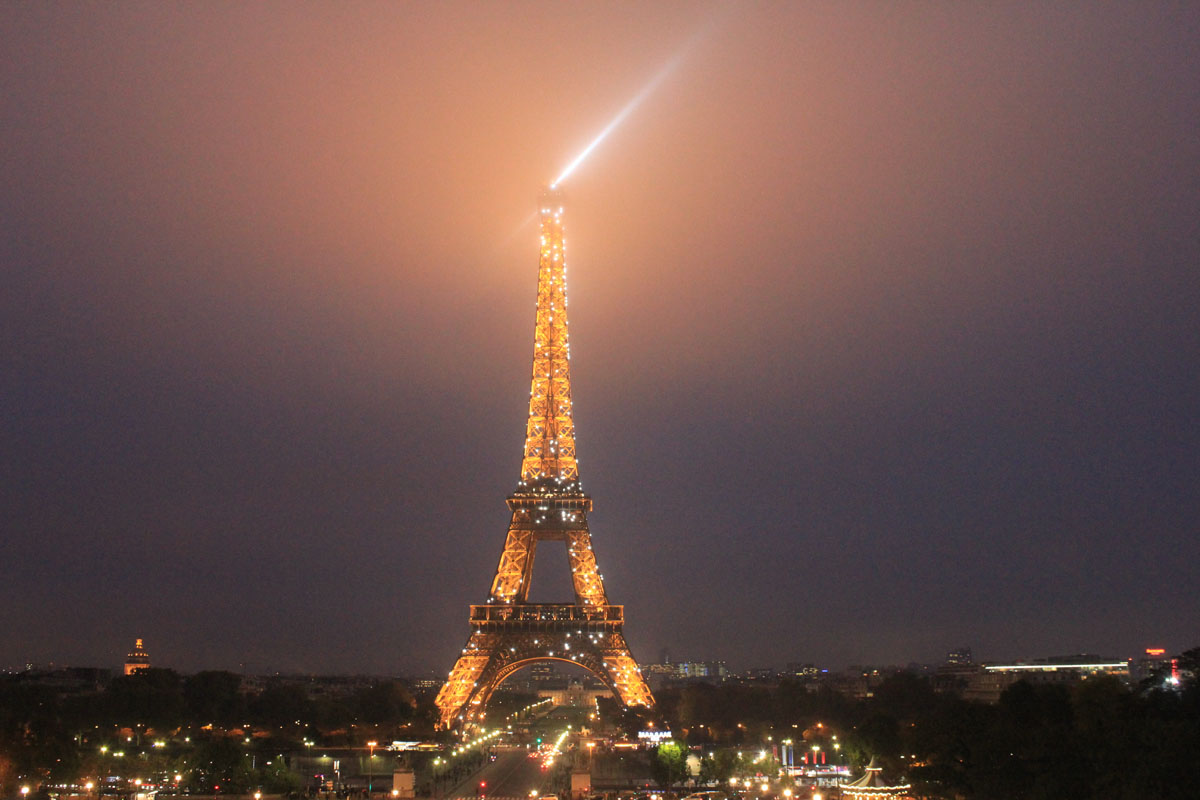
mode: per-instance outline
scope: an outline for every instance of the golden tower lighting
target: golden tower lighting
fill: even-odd
[[[506,502],[513,514],[487,604],[470,606],[471,635],[436,699],[440,728],[479,724],[490,695],[509,675],[535,662],[558,661],[580,665],[601,680],[624,705],[650,707],[655,702],[623,635],[623,606],[609,604],[596,563],[586,517],[593,503],[580,486],[571,395],[564,228],[564,201],[561,191],[552,186],[540,196],[540,248],[531,391],[520,480]],[[542,541],[563,541],[567,547],[575,597],[573,603],[530,604],[528,596],[537,544]]]

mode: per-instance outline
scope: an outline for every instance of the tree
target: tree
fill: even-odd
[[[293,684],[275,683],[266,687],[259,696],[250,703],[251,712],[256,719],[269,725],[284,726],[298,721],[302,724],[313,717],[313,707],[303,687]]]
[[[240,743],[230,738],[220,737],[206,740],[200,743],[196,753],[195,769],[191,773],[189,779],[189,788],[206,792],[212,791],[219,786],[221,792],[245,792],[254,782],[254,773],[251,766],[251,760]]]
[[[658,745],[652,750],[650,764],[652,776],[656,782],[663,786],[671,786],[687,779],[688,775],[685,750],[677,743],[668,741]]]
[[[183,691],[188,710],[193,720],[224,725],[240,722],[245,713],[245,700],[240,691],[241,679],[238,675],[225,671],[202,671],[187,678],[184,683]]]
[[[359,718],[372,725],[386,724],[395,725],[412,718],[415,712],[416,702],[403,684],[397,681],[385,681],[358,692],[355,698]]]
[[[113,678],[106,691],[103,703],[108,712],[108,721],[123,725],[132,726],[140,723],[153,728],[177,728],[184,718],[186,709],[180,675],[171,669],[149,668]]]

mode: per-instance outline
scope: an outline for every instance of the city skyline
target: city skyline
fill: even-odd
[[[792,677],[811,678],[826,675],[852,674],[864,670],[874,670],[885,674],[916,670],[920,672],[948,666],[968,666],[980,669],[1004,665],[1028,665],[1032,669],[1064,664],[1101,666],[1123,663],[1133,666],[1143,661],[1171,660],[1179,655],[1164,648],[1147,647],[1130,656],[1118,657],[1110,654],[1080,653],[1028,654],[1010,658],[976,657],[970,647],[959,647],[947,651],[938,658],[927,661],[910,660],[891,663],[830,664],[821,660],[794,660],[777,663],[732,663],[718,654],[687,654],[680,658],[662,650],[656,658],[640,658],[640,666],[652,673],[661,673],[665,667],[684,668],[683,677],[737,681],[760,678],[767,674],[773,679]],[[28,662],[14,665],[0,665],[0,673],[15,674],[22,672],[44,673],[65,670],[98,670],[129,674],[133,671],[147,668],[166,669],[186,675],[206,671],[226,671],[247,676],[269,676],[327,678],[361,677],[382,679],[395,678],[416,681],[431,681],[440,686],[445,672],[436,668],[413,672],[291,672],[275,669],[272,665],[236,664],[192,670],[152,660],[139,637],[132,652],[122,658],[95,663]],[[595,675],[589,675],[583,666],[560,661],[542,663],[543,668],[560,669],[562,676],[584,678],[598,682]],[[522,680],[529,680],[532,674],[523,669],[516,676]]]
[[[1200,484],[1200,188],[1194,8],[1098,4],[1010,9],[855,5],[753,6],[746,13],[679,3],[624,9],[482,6],[159,6],[128,3],[110,7],[20,6],[4,16],[3,124],[11,134],[0,195],[6,291],[0,297],[0,450],[3,456],[0,665],[35,661],[95,665],[141,636],[157,662],[186,671],[260,663],[284,672],[389,674],[447,670],[461,646],[463,605],[485,599],[520,465],[537,260],[536,195],[702,29],[706,35],[566,183],[575,397],[581,482],[597,504],[590,523],[607,590],[630,610],[629,645],[644,658],[663,649],[737,664],[930,662],[962,643],[997,659],[1084,652],[1132,658],[1151,645],[1177,652],[1197,645]],[[535,568],[532,601],[568,598],[567,555],[547,549]]]

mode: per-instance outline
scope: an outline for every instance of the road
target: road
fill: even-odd
[[[441,800],[479,800],[481,795],[488,800],[531,800],[531,791],[537,790],[540,797],[544,797],[551,788],[548,784],[549,773],[543,770],[543,758],[530,758],[530,749],[515,742],[496,746],[493,751],[497,758],[443,795]],[[586,721],[587,711],[583,709],[551,707],[520,723],[512,739],[538,745],[542,748],[549,747],[572,728]],[[563,750],[570,748],[570,739],[563,742]]]
[[[497,758],[467,780],[455,787],[452,794],[447,794],[445,799],[464,798],[474,800],[481,794],[489,800],[502,800],[506,798],[518,798],[522,800],[529,800],[531,791],[535,789],[542,791],[546,773],[541,769],[542,760],[529,758],[529,752],[523,748],[497,749]],[[487,784],[480,789],[480,782]]]

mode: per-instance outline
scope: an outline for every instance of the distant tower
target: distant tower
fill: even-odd
[[[570,378],[562,194],[553,188],[542,194],[540,208],[541,238],[531,391],[520,480],[507,501],[513,515],[487,604],[470,606],[471,636],[436,699],[442,729],[480,724],[489,697],[504,680],[522,667],[545,662],[564,662],[583,667],[604,683],[625,706],[652,707],[655,701],[625,640],[623,606],[610,604],[597,566],[586,517],[593,503],[579,484]],[[550,541],[566,544],[575,598],[571,603],[533,604],[527,600],[537,544]]]
[[[124,675],[130,675],[139,671],[145,670],[150,668],[150,658],[143,646],[143,640],[139,637],[136,641],[133,651],[127,655],[126,661],[124,667]]]

